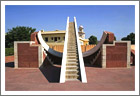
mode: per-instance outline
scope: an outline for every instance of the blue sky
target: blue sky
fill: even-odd
[[[6,32],[13,27],[20,26],[27,26],[31,27],[36,28],[37,31],[43,29],[46,31],[52,31],[57,29],[61,30],[65,30],[66,28],[66,24],[67,16],[71,17],[70,18],[70,21],[73,21],[73,17],[76,16],[78,26],[81,25],[85,26],[84,27],[84,30],[86,34],[86,38],[88,38],[92,35],[96,36],[98,39],[99,41],[101,37],[104,30],[109,31],[114,33],[117,39],[118,40],[132,32],[135,32],[135,6],[131,5],[56,5],[58,6],[54,5],[6,5],[5,19],[5,28]]]

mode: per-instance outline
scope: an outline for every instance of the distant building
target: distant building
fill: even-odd
[[[46,42],[48,45],[64,45],[65,35],[66,31],[64,30],[59,30],[51,31],[47,31],[41,30],[41,33],[43,38]],[[89,44],[89,40],[87,39],[85,39],[85,34],[83,30],[83,26],[81,26],[83,25],[79,26],[79,32],[78,32],[79,34],[79,38],[81,45],[88,45]]]
[[[65,32],[65,30],[61,30],[49,31],[45,31],[41,30],[41,33],[43,38],[46,42],[48,45],[64,45],[65,35],[66,30]]]
[[[79,31],[78,34],[79,32],[79,37],[81,45],[88,45],[89,44],[89,40],[87,39],[85,39],[85,33],[83,29],[84,29],[82,25],[80,25],[79,27]]]

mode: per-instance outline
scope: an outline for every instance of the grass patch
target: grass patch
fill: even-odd
[[[14,48],[5,48],[5,56],[9,56],[14,55]]]

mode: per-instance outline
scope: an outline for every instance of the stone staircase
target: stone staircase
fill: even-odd
[[[69,28],[68,33],[69,35],[68,40],[67,55],[66,70],[65,77],[66,75],[66,81],[80,80],[79,79],[79,65],[78,61],[77,46],[75,33],[74,22],[69,22]]]

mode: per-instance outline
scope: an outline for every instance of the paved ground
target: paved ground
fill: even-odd
[[[130,68],[120,68],[116,69],[114,68],[106,69],[91,67],[86,67],[86,71],[88,83],[84,84],[79,81],[71,82],[70,81],[63,84],[61,84],[56,81],[52,83],[50,83],[54,76],[49,75],[47,76],[42,74],[44,72],[40,69],[14,69],[14,68],[10,66],[6,66],[6,91],[33,91],[37,90],[46,91],[128,91],[135,90],[134,88],[135,82],[134,84],[135,79],[134,75],[135,67],[133,66]],[[57,67],[54,68],[54,67],[49,66],[50,71],[49,70],[45,71],[47,70],[43,71],[46,72],[48,74],[53,71],[53,75],[55,75],[57,73],[58,73]],[[12,65],[14,63],[7,63]],[[59,66],[58,69],[60,69]]]

